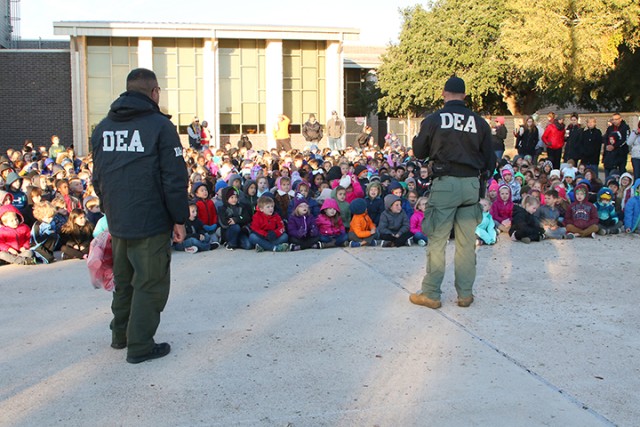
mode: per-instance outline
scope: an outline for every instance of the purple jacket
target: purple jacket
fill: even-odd
[[[315,219],[310,213],[305,216],[298,216],[293,214],[289,217],[287,225],[287,232],[290,237],[301,239],[318,236],[319,232],[316,223]]]

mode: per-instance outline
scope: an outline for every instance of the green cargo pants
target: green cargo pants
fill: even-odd
[[[127,343],[129,357],[135,357],[143,355],[151,351],[155,343],[154,336],[160,322],[160,314],[166,305],[170,288],[171,233],[167,232],[149,238],[129,240],[112,237],[115,290],[113,294],[112,309],[114,317],[111,323],[112,342]]]
[[[435,178],[432,183],[431,190],[422,226],[423,231],[429,239],[427,250],[427,264],[426,273],[422,282],[422,294],[433,300],[441,300],[441,285],[446,271],[446,247],[452,228],[455,233],[455,287],[459,298],[465,298],[471,296],[476,274],[475,229],[482,219],[482,210],[478,202],[480,182],[478,178],[466,178],[446,176]]]

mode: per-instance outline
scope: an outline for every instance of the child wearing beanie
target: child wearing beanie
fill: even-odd
[[[398,247],[403,246],[411,246],[413,235],[410,231],[410,222],[405,212],[403,212],[401,198],[394,194],[390,194],[384,197],[385,210],[381,215],[379,226],[379,234],[381,239],[390,242],[388,246]]]
[[[375,246],[378,235],[377,229],[373,221],[369,216],[367,212],[367,202],[363,199],[356,199],[350,203],[351,218],[350,229],[348,236],[350,241],[349,246],[352,247],[357,247],[367,245]]]

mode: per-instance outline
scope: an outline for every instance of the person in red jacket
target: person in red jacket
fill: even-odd
[[[275,203],[273,199],[267,195],[263,195],[258,200],[256,211],[253,216],[252,221],[250,226],[251,230],[249,237],[249,242],[254,245],[257,252],[269,251],[280,252],[284,252],[289,251],[288,236],[285,232],[284,224],[279,214],[275,213]]]
[[[36,263],[33,253],[30,249],[30,228],[24,222],[23,216],[20,213],[12,204],[0,206],[0,260],[8,263],[24,265],[32,265]]]
[[[207,186],[202,182],[197,182],[193,184],[193,193],[195,198],[197,210],[197,217],[203,223],[205,231],[210,234],[213,234],[216,230],[218,226],[218,220],[217,211],[214,203],[209,196],[209,192]]]
[[[549,122],[542,136],[542,140],[547,149],[547,154],[549,159],[552,163],[554,169],[559,169],[560,167],[562,153],[565,141],[564,138],[564,132],[565,126],[557,120],[555,113],[551,112],[548,115],[548,120]]]

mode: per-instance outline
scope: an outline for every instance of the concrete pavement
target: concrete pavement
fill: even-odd
[[[501,240],[495,247],[479,247],[475,303],[468,309],[456,307],[451,268],[445,279],[442,310],[433,310],[409,304],[408,293],[417,290],[424,271],[424,249],[418,247],[331,249],[277,254],[219,250],[194,255],[174,253],[172,273],[172,291],[156,339],[172,343],[172,353],[165,358],[134,365],[125,363],[126,350],[110,349],[110,293],[91,288],[83,261],[66,261],[44,266],[0,268],[0,341],[0,426],[145,426],[150,425],[191,426],[635,426],[640,419],[639,376],[640,323],[637,250],[640,238],[633,236],[609,236],[594,240],[548,241],[528,245]]]

